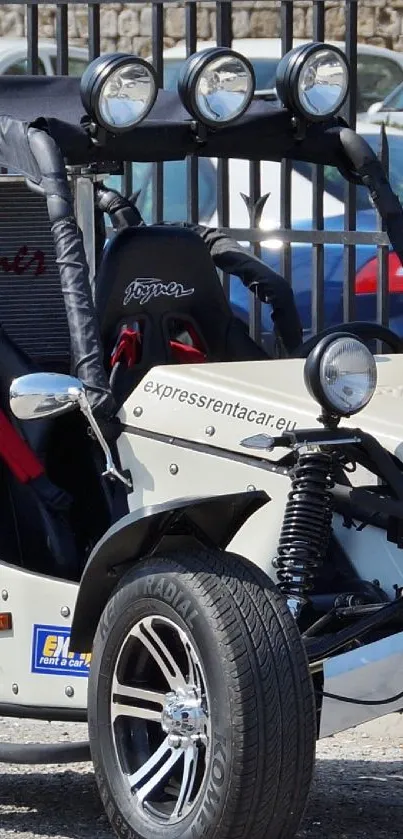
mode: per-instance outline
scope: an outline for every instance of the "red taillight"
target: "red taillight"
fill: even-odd
[[[365,264],[357,273],[355,283],[355,288],[356,294],[376,294],[377,288],[378,265],[376,256]],[[388,257],[389,277],[389,293],[403,293],[403,268],[399,258],[396,253],[390,252]]]

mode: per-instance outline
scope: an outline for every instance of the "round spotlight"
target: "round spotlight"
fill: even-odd
[[[246,111],[252,100],[255,88],[255,76],[253,68],[249,61],[237,52],[225,47],[212,47],[198,52],[189,57],[182,68],[178,81],[178,92],[183,105],[194,118],[207,126],[220,127],[232,123]]]
[[[80,91],[83,104],[88,114],[96,124],[113,133],[122,133],[131,129],[145,118],[151,109],[156,99],[158,90],[156,74],[153,67],[146,61],[134,55],[117,53],[99,57],[89,64],[82,76]]]
[[[284,56],[280,61],[277,68],[276,79],[277,94],[285,106],[308,121],[321,121],[336,114],[345,102],[349,88],[349,67],[346,57],[342,51],[335,47],[322,43],[317,42],[296,47]]]
[[[367,405],[373,396],[377,382],[377,369],[374,357],[366,345],[356,338],[345,333],[335,333],[322,339],[311,352],[306,361],[304,371],[305,383],[310,394],[322,407],[326,413],[335,416],[349,416],[357,413]]]

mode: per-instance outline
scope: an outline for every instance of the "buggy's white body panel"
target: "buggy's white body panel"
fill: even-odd
[[[303,360],[171,366],[155,368],[146,375],[121,409],[120,418],[126,427],[117,442],[122,467],[131,471],[134,487],[128,498],[130,511],[176,499],[210,496],[255,488],[265,490],[272,500],[248,519],[229,544],[229,549],[248,557],[275,579],[273,564],[290,484],[288,476],[275,464],[285,450],[270,452],[244,448],[241,441],[260,433],[279,436],[286,429],[312,427],[317,424],[318,407],[306,391],[303,379]],[[68,654],[66,645],[78,590],[77,585],[25,571],[0,562],[1,591],[5,592],[2,610],[13,613],[13,630],[0,633],[0,705],[50,709],[85,709],[89,655]],[[403,356],[384,356],[378,359],[378,391],[365,411],[344,424],[352,427],[359,426],[375,435],[385,447],[403,458],[403,447],[401,443]],[[403,586],[403,565],[401,552],[386,539],[383,531],[368,526],[360,532],[345,528],[336,515],[333,530],[346,550],[353,567],[366,580],[378,579],[385,592],[393,599],[396,585]],[[366,718],[389,712],[390,708],[365,709]]]
[[[151,433],[164,435],[241,454],[247,451],[240,443],[245,438],[262,432],[275,437],[287,430],[320,426],[317,419],[319,412],[318,405],[307,392],[303,377],[304,360],[289,360],[155,367],[146,375],[123,406],[120,417],[128,425]],[[359,427],[372,434],[390,451],[403,459],[402,425],[403,387],[403,356],[397,355],[377,357],[378,385],[376,393],[367,408],[358,415],[342,422],[343,427]],[[280,449],[273,452],[255,452],[256,456],[272,461],[284,455]]]
[[[238,532],[229,547],[250,559],[275,578],[272,562],[275,557],[289,486],[289,477],[269,468],[286,453],[280,447],[272,452],[244,448],[241,441],[260,433],[279,436],[285,429],[318,427],[318,405],[309,395],[304,384],[302,359],[218,364],[156,367],[148,373],[123,406],[120,416],[128,429],[119,438],[119,451],[122,464],[131,464],[134,488],[129,498],[130,510],[136,510],[149,504],[197,495],[206,496],[255,488],[265,490],[272,499],[270,505],[255,513]],[[378,390],[369,406],[357,416],[343,422],[343,426],[360,427],[372,434],[390,451],[403,458],[401,437],[402,417],[399,382],[403,372],[403,356],[378,357]],[[387,540],[384,532],[369,526],[359,532],[346,529],[338,516],[334,516],[335,534],[349,556],[356,571],[365,579],[379,579],[382,587],[391,599],[395,596],[395,585],[403,585],[403,564],[400,550]],[[363,471],[355,476],[355,483],[368,481],[368,474]]]
[[[42,709],[85,709],[87,700],[87,680],[90,657],[83,655],[74,655],[68,652],[69,632],[78,589],[76,584],[34,573],[0,562],[1,586],[1,611],[12,613],[13,630],[0,632],[0,703],[3,705]]]

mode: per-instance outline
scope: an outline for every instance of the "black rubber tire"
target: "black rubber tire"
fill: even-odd
[[[104,610],[94,641],[88,693],[88,719],[91,750],[98,788],[112,827],[121,839],[235,839],[293,839],[301,820],[309,791],[315,760],[316,718],[313,688],[302,639],[284,598],[262,572],[249,562],[233,554],[209,550],[200,550],[147,558],[133,568],[123,579]],[[187,819],[173,825],[157,826],[154,820],[143,817],[122,781],[111,734],[110,713],[111,680],[120,647],[128,631],[142,615],[156,613],[169,618],[186,631],[199,655],[207,678],[213,736],[213,747],[203,789]],[[186,613],[177,611],[185,600],[189,603]],[[215,803],[211,808],[211,785]],[[176,609],[171,605],[174,590]]]

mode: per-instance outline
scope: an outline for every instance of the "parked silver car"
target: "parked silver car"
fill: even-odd
[[[24,75],[28,72],[27,43],[26,38],[0,38],[0,75]],[[55,42],[40,39],[38,46],[38,71],[40,75],[52,76],[57,74],[56,58],[57,54],[57,46]],[[75,76],[81,76],[88,63],[88,52],[86,48],[69,46],[68,67],[69,74]]]
[[[370,44],[357,43],[357,79],[358,83],[357,100],[357,112],[362,115],[372,104],[383,99],[399,84],[403,81],[403,53]],[[274,88],[276,68],[281,56],[281,38],[246,38],[248,39],[233,39],[232,47],[250,60],[254,67],[258,89]],[[177,79],[186,54],[185,43],[181,43],[164,51],[164,87],[170,89],[176,87]],[[198,41],[197,49],[214,46],[216,42]],[[294,39],[294,47],[309,41]],[[329,42],[344,50],[344,42]]]
[[[371,106],[366,117],[369,122],[379,124],[383,123],[388,126],[395,127],[403,129],[403,81],[381,102],[378,102]]]

